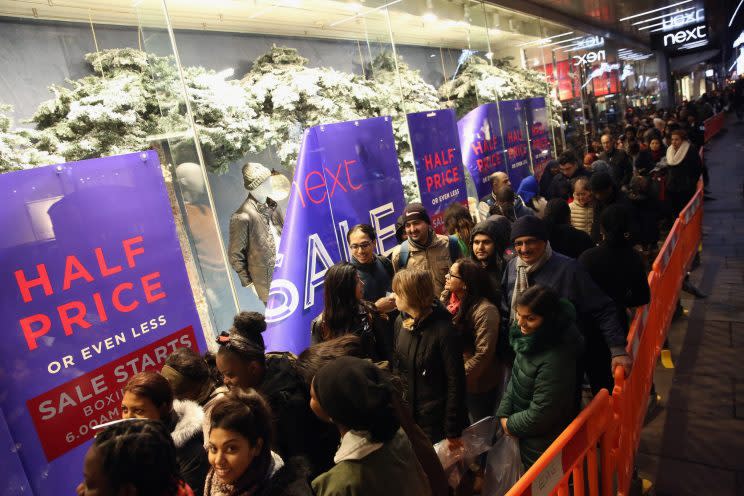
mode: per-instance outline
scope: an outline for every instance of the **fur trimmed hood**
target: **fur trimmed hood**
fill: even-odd
[[[202,432],[204,417],[204,412],[198,404],[192,401],[184,400],[174,400],[173,405],[173,413],[175,426],[171,433],[174,442],[177,449],[182,447],[196,436]]]

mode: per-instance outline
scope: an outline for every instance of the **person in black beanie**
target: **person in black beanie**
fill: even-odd
[[[569,300],[577,309],[577,322],[582,331],[598,329],[604,337],[604,341],[598,340],[606,351],[609,347],[611,360],[603,363],[581,363],[576,374],[582,375],[586,371],[594,392],[606,387],[611,390],[612,382],[611,370],[616,366],[623,366],[629,375],[632,362],[626,351],[626,331],[617,317],[615,303],[596,285],[582,265],[575,260],[553,251],[548,240],[548,230],[544,221],[536,217],[528,216],[517,220],[512,226],[512,237],[517,257],[509,262],[502,282],[503,300],[502,315],[510,316],[507,322],[502,317],[502,326],[509,325],[515,320],[514,305],[518,298],[530,287],[537,284],[553,288],[561,297]]]
[[[360,496],[385,494],[391,496],[417,494],[425,495],[432,494],[426,476],[414,453],[409,440],[401,429],[392,401],[393,387],[379,368],[367,360],[354,357],[340,357],[322,367],[312,381],[310,407],[320,419],[335,424],[341,435],[341,443],[333,461],[337,463],[332,469],[314,479],[311,486],[317,496],[327,496],[341,494],[351,494]]]
[[[539,193],[541,197],[546,198],[548,197],[550,186],[553,179],[560,171],[559,162],[556,160],[550,160],[547,164],[540,179],[539,184]]]

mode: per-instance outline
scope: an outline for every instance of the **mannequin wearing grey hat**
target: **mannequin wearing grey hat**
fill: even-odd
[[[230,218],[228,257],[231,265],[238,275],[244,287],[252,286],[260,300],[265,304],[267,300],[283,223],[283,217],[275,201],[268,195],[272,194],[271,180],[271,171],[260,163],[248,162],[242,168],[244,187],[249,193],[247,198]]]

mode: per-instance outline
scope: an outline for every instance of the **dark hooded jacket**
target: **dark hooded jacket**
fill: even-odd
[[[488,236],[493,242],[495,246],[494,252],[484,268],[484,274],[488,279],[487,285],[488,291],[487,297],[495,304],[499,305],[501,298],[501,280],[506,263],[504,259],[504,252],[506,251],[509,241],[511,229],[511,224],[504,216],[493,216],[475,225],[471,232],[471,258],[480,264],[473,252],[472,241],[478,233]]]
[[[579,166],[573,176],[569,178],[563,174],[559,173],[553,177],[548,192],[547,199],[560,198],[567,200],[572,196],[572,181],[579,177],[590,177],[591,173],[582,166]]]
[[[629,211],[634,222],[633,231],[634,236],[637,236],[638,216],[635,208],[633,204],[628,198],[624,192],[620,191],[614,183],[612,186],[613,191],[607,200],[603,202],[594,201],[594,212],[591,235],[592,240],[596,243],[600,243],[602,239],[600,223],[601,215],[608,206],[617,204],[626,207]]]
[[[395,326],[396,344],[395,342],[394,370],[404,383],[405,400],[411,407],[414,419],[434,444],[445,438],[458,438],[467,424],[467,414],[465,406],[465,397],[466,391],[462,341],[460,333],[456,332],[451,321],[452,315],[438,302],[434,302],[431,313],[418,322],[403,314],[398,317]]]
[[[582,338],[575,324],[576,314],[572,304],[563,298],[559,316],[550,322],[546,319],[544,325],[530,335],[524,335],[516,323],[510,330],[510,342],[516,354],[511,377],[496,414],[500,418],[507,418],[507,430],[519,439],[520,453],[524,465],[528,469],[552,443],[576,416],[575,390],[577,357],[582,353]]]
[[[619,186],[627,186],[629,183],[633,173],[632,160],[628,154],[625,151],[612,148],[614,149],[609,153],[605,151],[599,155],[599,159],[608,163],[610,168],[610,173],[614,182]]]

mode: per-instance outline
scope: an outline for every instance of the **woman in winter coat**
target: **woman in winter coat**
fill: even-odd
[[[288,496],[313,495],[307,480],[308,472],[300,459],[293,459],[285,463],[280,456],[271,451],[272,439],[272,424],[271,411],[263,398],[256,392],[233,391],[228,395],[218,400],[212,411],[207,447],[208,457],[211,468],[207,474],[204,496]]]
[[[582,339],[575,323],[576,313],[570,302],[560,298],[553,289],[537,285],[529,288],[516,300],[515,310],[517,319],[510,331],[510,342],[516,354],[511,378],[496,414],[506,434],[518,438],[522,461],[526,469],[532,465],[576,416],[575,388],[576,382],[576,361],[582,349]]]
[[[170,383],[161,375],[154,372],[142,372],[133,376],[124,388],[121,406],[123,420],[136,418],[162,421],[166,426],[174,442],[178,467],[183,478],[197,496],[202,494],[205,479],[208,469],[208,461],[204,450],[203,423],[204,414],[200,406],[192,401],[174,399]]]
[[[461,336],[453,328],[451,314],[435,300],[432,277],[428,271],[417,269],[407,269],[396,273],[393,283],[397,307],[402,313],[395,322],[395,340],[394,371],[405,383],[405,398],[411,406],[415,421],[429,437],[433,444],[447,437],[451,448],[462,446],[461,433],[467,422],[465,403],[465,376]]]
[[[462,336],[464,353],[463,355],[467,390],[467,402],[471,424],[485,417],[493,415],[500,392],[500,387],[503,371],[496,354],[499,333],[500,315],[497,307],[485,297],[485,288],[481,268],[471,259],[460,259],[450,267],[445,282],[445,289],[441,296],[441,301],[453,316],[452,323]]]
[[[616,304],[618,318],[627,331],[629,327],[628,309],[644,305],[650,301],[650,292],[646,268],[642,256],[633,247],[634,241],[631,231],[633,226],[630,212],[623,205],[611,205],[603,212],[600,220],[603,240],[600,245],[583,253],[579,260],[585,267],[594,281]]]
[[[133,496],[157,495],[162,496],[193,496],[193,491],[182,479],[176,457],[176,449],[172,438],[163,422],[145,419],[133,420],[115,423],[99,429],[85,456],[83,469],[84,479],[76,489],[77,496],[88,496],[106,494],[125,494]]]
[[[335,467],[313,480],[312,486],[316,496],[374,496],[384,494],[389,496],[432,495],[426,476],[414,453],[410,442],[401,427],[391,400],[395,390],[381,370],[369,361],[355,357],[340,357],[322,367],[314,377],[311,388],[311,408],[320,419],[334,424],[341,436],[341,442],[334,457]]]
[[[666,194],[669,199],[673,215],[675,219],[692,197],[695,191],[698,179],[702,171],[702,165],[698,150],[687,138],[685,130],[677,129],[671,132],[671,142],[666,154],[667,175],[666,188]]]
[[[339,262],[328,269],[324,284],[324,308],[322,313],[311,322],[311,340],[313,344],[325,341],[347,333],[351,333],[361,337],[367,354],[375,361],[390,360],[392,352],[392,338],[387,316],[378,312],[375,306],[363,299],[364,284],[354,265],[347,262]]]

